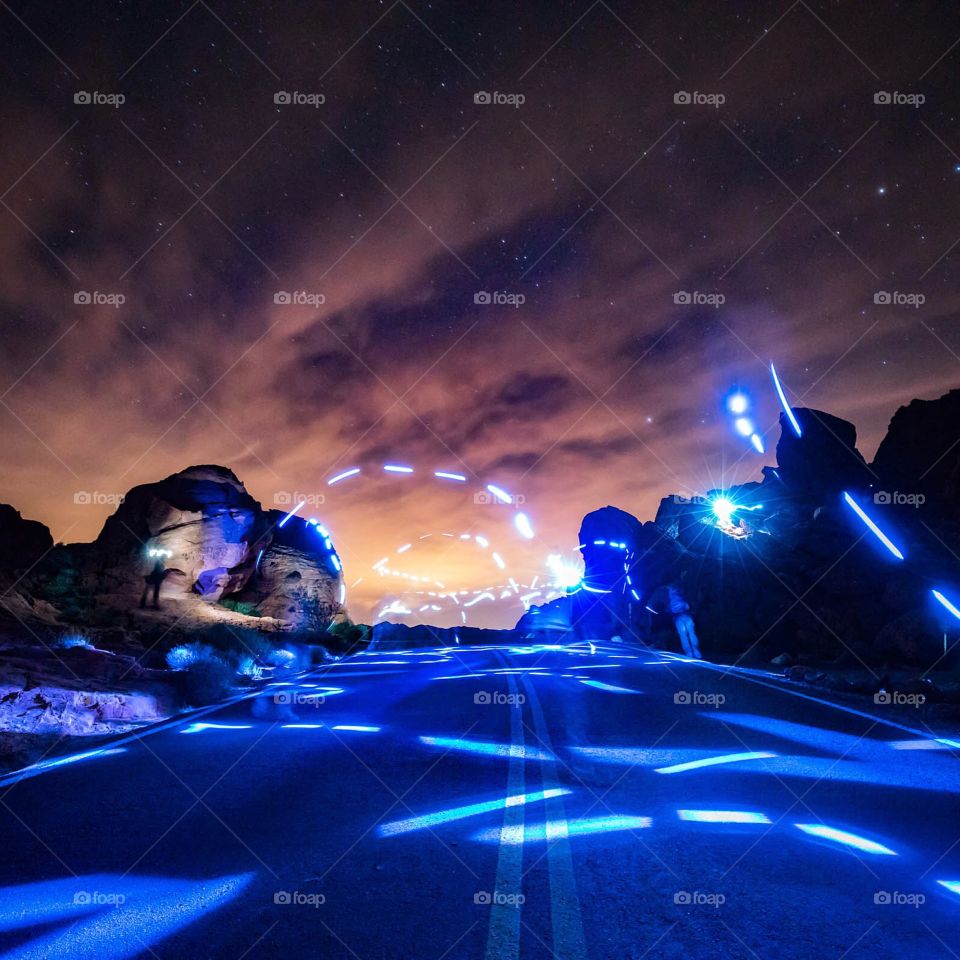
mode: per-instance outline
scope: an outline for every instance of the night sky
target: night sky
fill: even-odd
[[[774,444],[778,409],[765,365],[774,359],[795,404],[815,406],[856,422],[864,455],[871,458],[894,410],[913,397],[934,398],[960,383],[957,274],[960,257],[960,129],[957,112],[960,17],[955,3],[422,3],[26,3],[2,3],[0,382],[1,497],[69,542],[95,537],[117,494],[195,463],[227,464],[268,507],[284,492],[327,497],[313,511],[331,526],[352,583],[382,556],[425,533],[485,531],[528,577],[552,550],[571,551],[583,513],[610,502],[650,520],[661,496],[758,478],[765,461],[731,431],[722,400],[738,384],[755,397],[758,426]],[[538,538],[518,548],[506,510],[473,501],[487,481],[523,497]],[[450,542],[406,569],[443,569],[481,586],[486,576]],[[437,468],[466,474],[471,484],[454,489],[428,477]],[[369,475],[328,489],[326,478],[357,464]],[[416,465],[415,477],[383,477],[384,461]],[[682,291],[723,297],[722,304],[675,302]],[[913,296],[911,303],[874,303],[880,291]],[[481,290],[522,303],[475,304]],[[312,303],[276,303],[278,293],[296,291]],[[101,503],[76,504],[77,492],[96,494]],[[481,90],[504,102],[474,103]]]

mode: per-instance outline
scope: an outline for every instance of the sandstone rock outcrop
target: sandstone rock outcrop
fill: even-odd
[[[0,504],[0,569],[12,570],[29,568],[44,556],[53,546],[53,540],[48,528],[40,522],[24,519],[16,509],[6,504]]]

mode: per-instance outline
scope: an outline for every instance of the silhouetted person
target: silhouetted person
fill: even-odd
[[[152,590],[153,597],[151,607],[157,610],[159,609],[159,600],[160,588],[168,573],[166,569],[162,558],[157,558],[154,566],[150,573],[143,577],[145,584],[139,605],[142,610],[146,607],[148,595]]]
[[[686,655],[694,659],[701,659],[699,643],[689,605],[685,599],[679,585],[671,584],[667,589],[669,607],[681,644]]]

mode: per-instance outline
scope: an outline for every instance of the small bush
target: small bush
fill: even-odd
[[[216,657],[201,659],[194,662],[182,672],[180,679],[182,697],[188,705],[197,707],[208,705],[222,700],[234,692],[235,671],[233,667]]]
[[[56,640],[54,645],[60,649],[70,649],[77,648],[94,649],[94,646],[87,637],[79,633],[69,633],[62,636]]]
[[[349,620],[344,620],[333,624],[329,627],[325,636],[320,639],[331,651],[342,654],[346,654],[367,646],[370,640],[371,628],[363,624],[355,624]]]
[[[214,649],[224,660],[238,665],[244,657],[251,657],[256,660],[265,658],[273,648],[271,641],[259,631],[223,624],[216,624],[196,635],[199,641]]]
[[[166,653],[166,661],[169,668],[173,670],[180,671],[188,669],[197,663],[217,659],[216,652],[212,647],[199,643],[194,642],[173,647]]]
[[[257,609],[254,603],[247,601],[242,601],[227,597],[220,601],[221,606],[236,613],[246,616],[253,617],[261,617],[262,613]]]

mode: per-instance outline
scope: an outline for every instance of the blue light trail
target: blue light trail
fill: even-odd
[[[556,788],[538,792],[513,795],[500,799],[472,804],[440,811],[434,813],[383,824],[378,829],[379,835],[383,837],[396,835],[437,826],[447,823],[514,806],[523,805],[570,794],[571,790],[563,788]]]
[[[899,560],[903,560],[904,556],[898,547],[894,544],[871,518],[867,514],[848,492],[844,491],[843,496],[845,501],[864,523],[893,555]]]
[[[894,851],[883,845],[852,833],[834,828],[821,824],[806,824],[796,823],[795,827],[808,834],[820,838],[829,840],[870,854],[896,856]]]
[[[788,401],[776,371],[773,363],[770,363],[770,369],[775,389],[778,395],[783,410],[795,433],[798,438],[802,437],[802,430]]]

